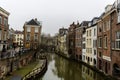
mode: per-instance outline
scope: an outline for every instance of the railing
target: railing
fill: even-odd
[[[27,74],[23,77],[22,78],[21,80],[27,80],[32,79],[36,77],[38,76],[36,75],[42,75],[47,69],[47,59],[46,58],[42,65],[41,67],[40,65],[40,67],[33,70]]]

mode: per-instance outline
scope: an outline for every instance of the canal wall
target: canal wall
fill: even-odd
[[[43,60],[45,61],[41,64],[43,65],[31,71],[22,78],[21,80],[31,80],[35,79],[39,76],[40,77],[41,76],[46,72],[47,68],[47,58]]]
[[[76,63],[80,63],[91,69],[95,71],[101,75],[105,77],[105,80],[119,80],[115,77],[110,75],[103,74],[105,73],[99,70],[95,67],[88,64],[80,60],[78,60],[68,57],[70,56],[65,56],[64,53],[61,53],[55,52],[56,54],[68,60],[78,62]]]
[[[19,56],[18,54],[18,56],[10,57],[5,59],[1,59],[0,62],[0,80],[3,79],[4,80],[7,76],[12,74],[12,72],[21,68],[25,66],[26,65],[27,65],[31,62],[33,61],[33,57],[34,53],[37,53],[34,51],[27,51],[29,52],[22,54],[24,55]]]

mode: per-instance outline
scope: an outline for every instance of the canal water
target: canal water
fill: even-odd
[[[46,72],[43,76],[42,78],[35,79],[38,80],[105,80],[104,77],[94,71],[83,65],[79,63],[72,61],[70,61],[53,53],[49,53],[51,54],[48,54],[48,68]]]

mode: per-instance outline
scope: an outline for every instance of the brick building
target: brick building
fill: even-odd
[[[84,33],[86,28],[87,28],[89,21],[83,21],[81,24],[77,23],[75,31],[76,35],[75,33],[75,58],[78,60],[82,60],[82,51],[83,47],[86,47],[82,44],[83,40],[83,33]]]
[[[75,30],[75,59],[77,60],[81,60],[82,58],[82,54],[81,56],[82,52],[82,47],[81,38],[82,40],[81,33],[82,31],[79,23],[77,23]]]
[[[76,24],[73,22],[70,26],[68,30],[68,51],[69,55],[73,58],[75,58],[75,32]]]
[[[114,8],[112,10],[110,16],[111,14],[111,41],[112,39],[111,43],[111,47],[112,53],[111,51],[112,55],[111,53],[112,63],[111,67],[112,69],[112,74],[115,76],[120,77],[120,1],[118,0],[117,9],[115,4],[115,2],[113,6]]]
[[[111,34],[109,33],[111,33],[110,29],[111,31],[110,27],[111,17],[110,15],[112,11],[111,8],[112,10],[112,5],[107,5],[105,9],[105,11],[101,16],[99,21],[98,22],[98,26],[97,24],[98,28],[97,33],[98,44],[97,48],[98,52],[97,50],[98,57],[97,55],[98,59],[98,69],[102,71],[106,74],[110,74],[110,76],[112,72],[111,71]]]
[[[25,23],[23,27],[24,29],[24,47],[30,49],[37,49],[40,44],[41,38],[41,30],[42,26],[40,22],[36,19],[33,19]]]
[[[8,36],[9,27],[8,22],[8,18],[10,13],[5,10],[4,9],[0,7],[0,51],[4,51],[2,52],[6,51],[6,50],[8,46],[7,40]]]

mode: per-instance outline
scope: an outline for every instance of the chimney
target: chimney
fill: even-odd
[[[35,18],[35,21],[37,21],[37,18]]]

